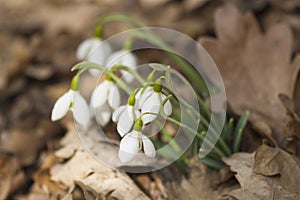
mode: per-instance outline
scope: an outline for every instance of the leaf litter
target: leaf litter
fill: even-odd
[[[270,28],[263,34],[252,14],[242,14],[234,7],[226,5],[216,11],[216,30],[218,39],[201,39],[204,45],[215,59],[225,80],[225,85],[229,95],[229,104],[235,114],[240,114],[246,109],[251,111],[250,119],[253,127],[257,126],[259,130],[269,137],[272,131],[279,144],[295,155],[294,143],[289,149],[286,144],[289,137],[293,141],[298,138],[299,131],[297,118],[287,114],[278,98],[278,94],[286,94],[289,98],[293,96],[294,84],[299,65],[298,58],[292,59],[292,46],[294,42],[290,28],[284,24],[276,25]],[[49,145],[48,141],[61,131],[61,126],[46,135],[30,134],[39,132],[34,128],[36,125],[31,118],[28,122],[29,128],[25,130],[21,127],[1,131],[1,147],[5,153],[12,153],[14,158],[1,157],[0,199],[15,193],[28,183],[28,176],[32,174],[24,174],[21,167],[35,163],[40,166],[33,176],[33,183],[27,196],[17,195],[18,199],[78,199],[99,197],[103,198],[112,197],[121,198],[125,194],[123,189],[125,184],[142,198],[147,198],[126,174],[105,168],[91,158],[83,149],[75,136],[75,132],[70,127],[68,133],[61,142],[61,148],[54,152]],[[152,175],[143,175],[141,183],[147,185],[143,191],[153,198],[158,199],[196,197],[200,199],[218,199],[223,193],[229,197],[242,198],[256,198],[295,199],[300,197],[297,193],[299,162],[297,158],[278,148],[273,148],[266,146],[262,146],[257,149],[256,154],[237,154],[225,161],[234,173],[242,188],[232,179],[232,173],[225,169],[221,173],[208,169],[197,162],[191,162],[189,177],[184,177],[175,173],[170,173],[179,179],[173,180],[167,177]],[[67,70],[63,66],[74,62],[73,52],[63,49],[67,44],[71,50],[80,36],[76,33],[82,29],[89,30],[90,24],[78,23],[72,23],[74,10],[81,10],[81,5],[75,5],[67,10],[65,19],[63,15],[64,9],[56,9],[56,5],[64,5],[65,2],[49,2],[51,15],[43,14],[40,20],[35,20],[32,26],[28,23],[17,23],[20,29],[15,29],[5,20],[4,26],[10,31],[16,31],[21,37],[14,41],[13,37],[1,33],[2,43],[7,44],[13,41],[12,50],[6,52],[8,62],[2,65],[5,72],[1,77],[2,91],[7,85],[9,89],[4,93],[11,96],[18,95],[29,85],[26,76],[37,80],[49,81],[52,76],[64,77]],[[139,12],[139,16],[150,24],[158,24],[175,28],[194,36],[212,31],[212,12],[220,3],[197,0],[187,0],[182,7],[175,1],[161,0],[158,4],[156,20]],[[291,11],[295,7],[299,7],[296,1],[293,6],[291,1],[252,1],[253,10],[262,10],[267,4],[283,10]],[[24,10],[28,12],[32,8],[24,1],[8,1],[1,9],[5,8],[7,3],[15,13],[24,14]],[[15,125],[23,121],[22,114],[29,112],[22,107],[22,98],[18,107],[23,110],[15,109]],[[78,13],[81,16],[85,15],[85,20],[97,15],[94,8],[91,13],[84,9]],[[44,7],[40,11],[31,13],[25,22],[29,19],[36,19],[42,13],[46,13],[48,8]],[[35,41],[25,42],[24,37],[30,37],[31,31],[37,29]],[[26,146],[20,142],[24,139],[29,144],[32,140],[35,145],[25,152]],[[62,42],[57,44],[49,42],[54,38],[62,41],[71,37],[70,43]],[[165,20],[161,20],[166,7],[171,12]],[[52,21],[52,16],[58,14],[63,21]],[[245,3],[238,2],[239,7],[245,10]],[[83,159],[89,164],[80,168]],[[289,20],[295,28],[298,24],[293,20]],[[20,186],[14,186],[14,180],[18,180]],[[7,162],[11,168],[9,174],[7,170]],[[114,182],[123,185],[115,188]],[[32,52],[26,50],[28,43]],[[3,127],[7,128],[9,123],[4,123]],[[45,118],[45,110],[40,111]],[[50,149],[45,153],[45,145]],[[21,49],[14,53],[13,48]],[[141,176],[132,177],[135,181]],[[266,20],[264,27],[269,27]],[[152,189],[149,195],[146,190]],[[47,57],[54,58],[50,62]],[[11,61],[15,56],[17,61]],[[48,122],[42,122],[48,127]],[[56,95],[50,94],[51,99]],[[21,73],[25,71],[25,78]],[[12,118],[5,121],[12,122]],[[124,6],[123,10],[129,7]]]

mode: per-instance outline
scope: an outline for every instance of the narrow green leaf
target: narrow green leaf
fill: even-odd
[[[225,141],[227,141],[231,139],[233,135],[234,121],[233,117],[232,119],[231,117],[230,119],[226,126],[225,127],[221,136]]]
[[[209,167],[214,169],[219,170],[223,168],[224,167],[224,163],[222,161],[214,159],[209,157],[204,157],[206,158],[199,158],[199,161]]]
[[[107,70],[106,69],[106,68],[98,64],[92,62],[88,62],[84,61],[84,62],[77,63],[76,65],[71,68],[71,71],[74,71],[80,69],[85,69],[83,70],[92,69],[97,69],[101,71]]]
[[[245,111],[239,120],[235,129],[234,139],[233,148],[233,152],[238,152],[240,148],[241,138],[242,140],[242,134],[245,127],[247,123],[249,115],[249,111]]]

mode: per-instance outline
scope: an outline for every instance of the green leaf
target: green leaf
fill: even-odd
[[[238,152],[240,148],[240,145],[242,137],[243,131],[247,123],[249,115],[249,111],[245,111],[239,120],[235,129],[234,138],[233,148],[233,152]]]
[[[88,62],[84,61],[84,62],[77,63],[76,65],[72,67],[71,71],[74,71],[79,69],[83,70],[92,69],[97,69],[101,71],[105,71],[106,69],[106,68],[98,64],[92,62]]]
[[[173,156],[177,155],[176,151],[173,149],[171,145],[167,145],[161,142],[156,140],[152,140],[152,141],[154,144],[156,149],[158,149],[158,153],[168,160],[173,161],[171,160],[175,160],[174,164],[179,171],[184,174],[186,173],[186,163],[184,162],[184,158],[180,157],[182,158],[177,159]],[[164,148],[163,150],[161,149]]]
[[[225,164],[220,160],[218,160],[208,157],[204,157],[206,158],[199,158],[199,161],[209,167],[214,169],[219,170],[223,168]]]
[[[231,117],[229,121],[226,125],[221,136],[225,141],[230,141],[233,135],[234,123],[234,119],[232,118]]]

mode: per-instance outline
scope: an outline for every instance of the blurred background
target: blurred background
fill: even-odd
[[[69,82],[72,76],[70,69],[77,61],[75,55],[76,48],[81,41],[93,35],[93,28],[97,24],[97,20],[100,16],[111,13],[121,13],[128,14],[148,26],[164,27],[176,30],[188,35],[196,40],[202,36],[216,36],[214,25],[214,14],[216,9],[226,2],[230,2],[236,5],[242,13],[253,12],[258,21],[260,27],[264,31],[278,22],[283,22],[289,25],[292,29],[295,39],[293,43],[293,55],[300,51],[300,0],[179,0],[127,0],[123,1],[117,0],[0,0],[0,150],[0,199],[29,199],[30,195],[37,180],[37,174],[45,163],[45,158],[61,147],[60,139],[65,135],[68,128],[66,124],[72,120],[71,116],[59,123],[50,122],[50,114],[54,101],[69,88]],[[106,38],[131,26],[124,23],[114,22],[109,24],[105,32]],[[48,198],[49,195],[35,198],[37,199]]]

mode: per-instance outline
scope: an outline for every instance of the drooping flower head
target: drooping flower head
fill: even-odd
[[[106,60],[111,53],[112,52],[112,48],[110,46],[108,42],[103,41],[99,38],[95,37],[84,40],[82,43],[80,43],[77,49],[76,54],[77,59],[82,60],[86,59],[86,61],[95,63],[104,66],[106,61]],[[93,76],[97,76],[101,73],[99,70],[93,69],[89,69],[89,71]]]
[[[142,131],[143,123],[141,119],[142,118],[138,118],[135,123],[134,126],[134,130],[125,135],[123,139],[121,140],[119,152],[119,159],[124,163],[131,161],[136,155],[139,151],[143,149],[146,156],[154,158],[156,154],[155,148],[153,144],[149,138],[142,134],[141,129]]]
[[[159,79],[154,82],[153,87],[148,87],[142,94],[138,94],[140,95],[139,99],[138,104],[139,109],[141,109],[141,113],[154,113],[152,114],[148,114],[143,116],[142,119],[145,124],[149,123],[155,120],[159,114],[163,102],[164,102],[163,109],[164,114],[168,115],[167,116],[171,115],[172,111],[172,106],[168,98],[165,102],[166,96],[160,91],[162,91],[162,87],[161,80]]]
[[[128,99],[128,101],[127,105],[120,106],[120,107],[116,109],[114,113],[113,112],[112,120],[117,123],[117,130],[121,137],[122,137],[131,130],[133,126],[136,119],[140,116],[140,112],[136,106],[135,105],[135,93],[132,93]]]
[[[78,90],[79,88],[79,76],[75,76],[72,80],[71,87],[71,89],[59,98],[54,105],[51,116],[51,120],[54,121],[58,120],[65,116],[70,109],[73,113],[74,119],[80,124],[84,126],[86,126],[88,123],[90,119],[90,115],[89,108],[85,100],[81,95]]]
[[[115,65],[123,65],[133,69],[137,66],[137,59],[135,55],[127,50],[123,49],[124,50],[117,51],[113,53],[107,58],[106,65],[109,68],[114,66]],[[131,82],[135,79],[134,78],[131,73],[122,71],[123,76],[125,81],[127,82]]]
[[[120,99],[120,95],[118,87],[109,75],[106,75],[106,79],[96,87],[92,95],[91,100],[91,104],[92,108],[94,108],[96,112],[96,116],[101,125],[101,126],[105,126],[110,120],[112,114],[112,110],[113,110],[117,109],[120,105],[121,100]]]

